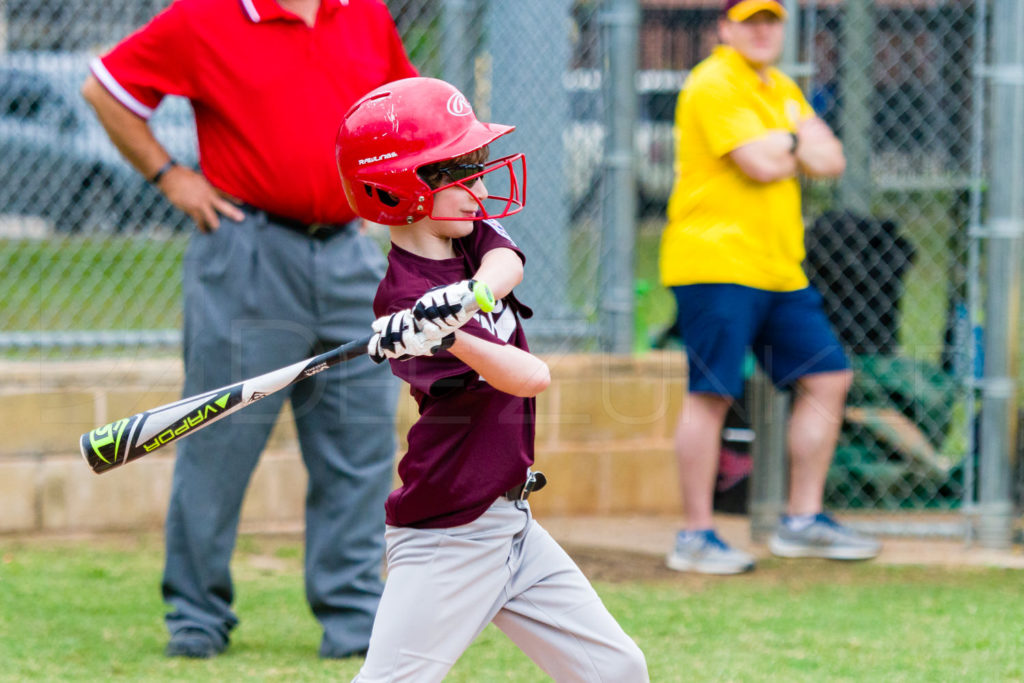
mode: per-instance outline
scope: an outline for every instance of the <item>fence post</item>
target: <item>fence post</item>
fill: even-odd
[[[603,197],[600,284],[601,350],[613,353],[630,353],[633,343],[633,261],[636,215],[636,185],[633,135],[636,125],[636,101],[637,39],[639,19],[637,0],[606,0],[604,11],[600,15],[605,68],[602,72],[603,99],[607,103],[605,121],[606,131],[603,164]]]
[[[755,435],[752,447],[752,469],[750,481],[749,511],[751,540],[758,543],[765,542],[778,523],[779,517],[784,511],[788,492],[788,461],[786,443],[786,425],[788,418],[788,400],[785,394],[776,390],[769,378],[758,368],[747,386],[750,423]],[[791,76],[795,77],[799,58],[799,4],[794,0],[786,0],[785,4],[789,17],[781,63],[787,66]]]
[[[533,348],[551,351],[576,344],[582,337],[580,316],[571,311],[569,286],[570,256],[569,208],[567,200],[563,132],[570,123],[568,96],[564,83],[565,73],[571,63],[568,41],[553,38],[569,23],[570,0],[518,0],[517,2],[489,1],[486,6],[487,50],[491,59],[491,82],[483,84],[490,92],[489,120],[518,127],[515,132],[496,141],[491,147],[492,160],[518,151],[525,154],[528,167],[527,212],[501,220],[528,258],[528,275],[517,290],[534,310],[534,317],[525,322]]]
[[[870,173],[871,151],[871,130],[873,122],[871,107],[873,88],[871,73],[874,62],[873,41],[875,31],[871,5],[873,0],[848,0],[843,21],[847,25],[841,50],[841,87],[844,94],[839,130],[848,164],[846,171],[840,181],[840,193],[842,204],[845,208],[864,215],[870,215],[872,182]]]
[[[748,383],[750,422],[755,434],[752,450],[752,470],[750,480],[750,498],[749,507],[751,540],[757,543],[765,542],[778,523],[780,515],[784,512],[788,489],[788,460],[786,450],[786,427],[788,412],[788,395],[776,390],[767,376],[759,368]]]
[[[8,13],[7,0],[0,0],[0,56],[7,52],[8,36]]]
[[[464,93],[472,93],[473,59],[477,46],[478,31],[474,31],[475,0],[471,5],[471,0],[443,0],[442,9],[442,35],[447,36],[457,36],[461,39],[441,40],[440,44],[443,78],[457,87]]]
[[[1021,244],[1024,237],[1024,127],[1024,46],[1020,39],[1024,32],[1024,5],[1017,0],[994,0],[992,14],[992,64],[985,72],[991,80],[991,102],[992,126],[990,140],[991,180],[990,184],[988,222],[981,233],[986,240],[986,310],[984,328],[984,376],[981,383],[981,416],[978,511],[978,541],[984,547],[1001,548],[1010,546],[1013,531],[1012,468],[1015,452],[1017,409],[1017,356],[1019,348],[1021,266]]]

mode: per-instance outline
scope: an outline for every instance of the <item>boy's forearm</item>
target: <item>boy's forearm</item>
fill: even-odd
[[[455,333],[457,339],[448,350],[474,370],[494,388],[509,394],[522,397],[532,397],[542,392],[550,383],[550,373],[547,364],[539,358],[514,346],[498,344],[476,337],[460,330]]]
[[[480,268],[473,274],[473,279],[480,281],[489,286],[496,299],[504,298],[522,281],[524,272],[522,260],[516,252],[508,248],[498,248],[487,252],[482,258]]]

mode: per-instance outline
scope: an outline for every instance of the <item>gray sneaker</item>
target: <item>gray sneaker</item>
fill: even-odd
[[[861,560],[874,558],[881,550],[881,543],[873,538],[859,533],[840,524],[828,514],[818,513],[810,525],[798,531],[791,530],[784,522],[780,523],[770,541],[769,548],[775,556],[791,558],[823,558],[841,560]]]
[[[684,537],[683,532],[678,533],[673,551],[667,555],[666,564],[671,570],[723,575],[736,574],[752,570],[755,564],[754,557],[743,551],[731,547],[721,540],[713,530],[702,531],[691,537]]]

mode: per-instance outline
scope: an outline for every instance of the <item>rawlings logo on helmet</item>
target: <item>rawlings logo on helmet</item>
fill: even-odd
[[[451,95],[447,101],[447,111],[454,116],[469,116],[473,114],[472,107],[466,98],[460,93],[456,92]]]
[[[384,160],[394,158],[398,156],[397,152],[390,152],[381,155],[365,158],[359,159],[357,163],[361,166],[366,164],[373,163]]]

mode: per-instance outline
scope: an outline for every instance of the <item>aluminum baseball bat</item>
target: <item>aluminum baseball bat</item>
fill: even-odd
[[[271,394],[340,363],[366,354],[371,336],[353,341],[316,356],[258,376],[144,411],[91,430],[80,437],[80,451],[91,469],[99,474],[128,463],[204,428],[229,415],[234,413]],[[472,310],[492,311],[496,303],[489,288],[481,282],[475,282],[472,291],[462,300],[462,305]]]

